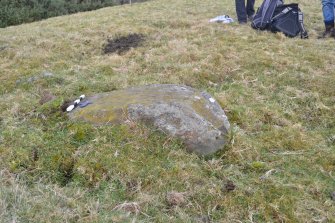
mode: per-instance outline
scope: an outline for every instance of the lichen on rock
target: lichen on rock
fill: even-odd
[[[138,121],[153,126],[169,135],[182,139],[190,152],[194,152],[200,155],[209,155],[223,148],[226,140],[225,135],[228,131],[229,127],[228,119],[220,105],[209,94],[183,85],[160,84],[132,88],[94,95],[87,99],[93,103],[85,108],[78,108],[73,112],[69,114],[71,118],[83,120],[90,122],[97,125],[108,124],[118,124],[130,119],[134,121]]]

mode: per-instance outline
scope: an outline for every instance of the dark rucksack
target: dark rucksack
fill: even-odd
[[[253,20],[251,24],[252,28],[257,29],[264,30],[268,29],[271,23],[275,10],[279,5],[283,4],[283,1],[281,0],[265,0],[258,9],[256,13],[253,18]]]
[[[298,4],[291,4],[287,5],[281,5],[277,7],[274,13],[271,24],[270,28],[272,32],[282,32],[286,35],[290,37],[294,37],[300,35],[301,38],[308,38],[308,34],[304,27],[303,20],[303,14],[298,6]]]
[[[297,4],[290,4],[286,5],[280,0],[265,0],[261,6],[258,10],[255,16],[251,25],[254,29],[267,30],[274,32],[281,32],[290,37],[294,37],[300,34],[301,38],[308,38],[308,34],[304,27],[303,20],[303,14],[299,8]]]

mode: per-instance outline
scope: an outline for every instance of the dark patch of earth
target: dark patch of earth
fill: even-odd
[[[236,186],[233,182],[229,180],[225,185],[223,189],[223,190],[228,192],[233,191],[235,190]]]
[[[115,39],[109,39],[107,40],[107,44],[105,45],[103,50],[104,52],[104,54],[108,54],[115,53],[121,54],[125,52],[126,52],[132,48],[135,48],[140,46],[145,39],[143,34],[134,34],[130,34],[126,36],[122,36]]]

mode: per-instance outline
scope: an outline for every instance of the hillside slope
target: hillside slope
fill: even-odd
[[[335,67],[334,40],[317,40],[316,35],[323,29],[320,1],[300,0],[301,7],[305,13],[306,26],[310,33],[310,40],[288,39],[282,35],[254,31],[248,26],[209,24],[209,19],[221,14],[235,15],[233,1],[157,0],[150,2],[106,8],[95,11],[54,18],[34,23],[0,29],[0,222],[135,222],[206,222],[210,219],[214,222],[335,222],[335,203],[330,194],[335,191],[335,87]],[[59,108],[64,101],[82,94],[87,95],[151,83],[171,83],[184,84],[210,92],[223,105],[232,125],[229,144],[221,154],[205,159],[187,153],[181,143],[144,126],[133,123],[116,126],[95,127],[84,123],[69,121]],[[142,34],[146,40],[142,45],[120,55],[102,53],[107,40],[133,33]],[[183,192],[184,202],[174,206],[167,201],[166,194],[172,191]],[[45,103],[40,101],[47,95],[54,96],[55,100]]]

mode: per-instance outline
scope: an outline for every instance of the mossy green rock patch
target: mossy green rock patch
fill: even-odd
[[[163,85],[159,84],[126,89],[95,95],[86,99],[93,103],[88,106],[80,109],[79,107],[68,115],[73,119],[83,120],[97,125],[108,124],[118,124],[129,121],[142,122],[148,125],[153,126],[169,135],[182,139],[190,152],[194,152],[200,155],[209,155],[223,148],[225,141],[225,136],[229,128],[229,122],[223,110],[213,97],[208,94],[186,86],[169,84]]]

